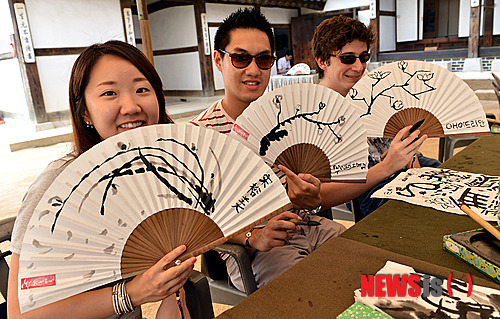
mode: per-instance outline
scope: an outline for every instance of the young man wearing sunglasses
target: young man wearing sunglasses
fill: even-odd
[[[388,200],[383,199],[369,198],[374,191],[382,187],[389,182],[391,176],[396,176],[398,172],[406,167],[412,167],[429,166],[436,167],[440,165],[439,161],[421,156],[415,156],[418,149],[427,138],[427,136],[418,137],[420,131],[416,130],[406,139],[401,142],[401,138],[411,127],[406,127],[399,132],[393,140],[385,138],[369,138],[369,168],[366,178],[366,183],[325,183],[321,185],[322,207],[332,207],[349,201],[357,197],[362,215],[366,216]],[[320,84],[334,90],[345,97],[349,91],[365,73],[367,63],[370,58],[369,49],[375,36],[371,29],[358,20],[343,16],[336,16],[322,22],[315,31],[313,38],[313,53],[319,68]],[[382,162],[381,155],[388,149],[389,151],[387,156]],[[301,198],[294,198],[295,202],[300,202]]]
[[[264,16],[251,8],[237,11],[225,19],[217,31],[214,43],[214,60],[217,68],[223,75],[225,90],[225,96],[190,122],[195,125],[211,128],[225,134],[229,133],[235,120],[249,105],[263,94],[267,86],[275,59],[273,55],[275,47],[274,37],[270,24]],[[251,254],[252,268],[259,288],[281,273],[305,257],[330,238],[341,233],[346,227],[333,221],[317,216],[311,216],[309,220],[321,222],[321,226],[309,226],[299,227],[286,219],[300,217],[292,212],[285,212],[272,218],[261,228],[255,228],[233,239],[232,241],[246,246]],[[320,181],[309,174],[301,174],[300,177],[283,168],[287,175],[287,181],[290,181],[289,192],[292,190],[299,194],[302,202],[300,207],[310,210],[320,206],[319,189]],[[231,280],[238,289],[243,290],[240,274],[234,258],[224,256]],[[300,212],[301,218],[305,218],[306,213]]]

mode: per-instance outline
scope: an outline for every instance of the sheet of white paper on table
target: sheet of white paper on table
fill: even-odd
[[[497,221],[497,209],[499,202],[499,177],[455,171],[453,170],[427,167],[425,168],[415,168],[401,173],[392,181],[374,193],[371,197],[380,198],[397,199],[421,206],[430,207],[442,211],[459,214],[465,214],[457,204],[460,200],[484,219],[488,221]]]

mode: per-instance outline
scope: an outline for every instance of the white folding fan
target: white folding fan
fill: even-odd
[[[487,119],[478,98],[467,84],[453,73],[437,65],[421,61],[399,61],[382,66],[369,73],[357,82],[348,95],[352,103],[359,111],[363,120],[366,124],[367,134],[371,137],[394,137],[398,131],[423,119],[425,120],[418,130],[430,137],[439,137],[455,135],[476,135],[489,134]]]
[[[297,64],[296,64],[288,70],[286,74],[289,75],[306,75],[310,74],[310,67],[305,63],[299,63]]]
[[[35,209],[23,241],[19,270],[19,296],[21,312],[25,312],[87,290],[144,272],[175,247],[184,243],[188,250],[178,259],[183,260],[204,252],[281,212],[291,208],[291,204],[282,185],[269,167],[249,149],[231,138],[211,130],[190,125],[156,125],[136,129],[108,138],[74,160],[52,183]]]
[[[309,173],[325,181],[333,180],[338,181],[364,181],[366,177],[368,150],[365,131],[356,109],[349,102],[336,92],[326,87],[308,83],[303,83],[282,87],[267,93],[249,105],[237,119],[230,135],[256,152],[269,164],[275,166],[279,164],[289,168],[296,173]]]

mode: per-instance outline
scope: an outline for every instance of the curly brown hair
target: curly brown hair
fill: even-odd
[[[367,49],[369,49],[370,45],[374,41],[375,35],[371,27],[366,27],[361,21],[341,15],[338,15],[323,21],[316,29],[313,38],[313,52],[314,58],[326,62],[329,66],[329,59],[331,54],[342,49],[347,44],[355,40],[367,43]],[[317,65],[320,79],[321,77],[322,79],[324,71]]]

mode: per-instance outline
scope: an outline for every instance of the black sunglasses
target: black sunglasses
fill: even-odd
[[[231,54],[219,48],[218,51],[227,55],[231,58],[231,63],[235,68],[242,69],[248,67],[251,63],[254,58],[258,67],[263,70],[269,70],[273,65],[276,57],[269,54],[252,55],[244,53],[233,53]]]
[[[358,58],[360,58],[359,59],[361,63],[365,63],[369,61],[370,57],[370,53],[363,53],[358,56],[352,55],[331,55],[331,56],[340,58],[341,63],[346,64],[354,64]]]

